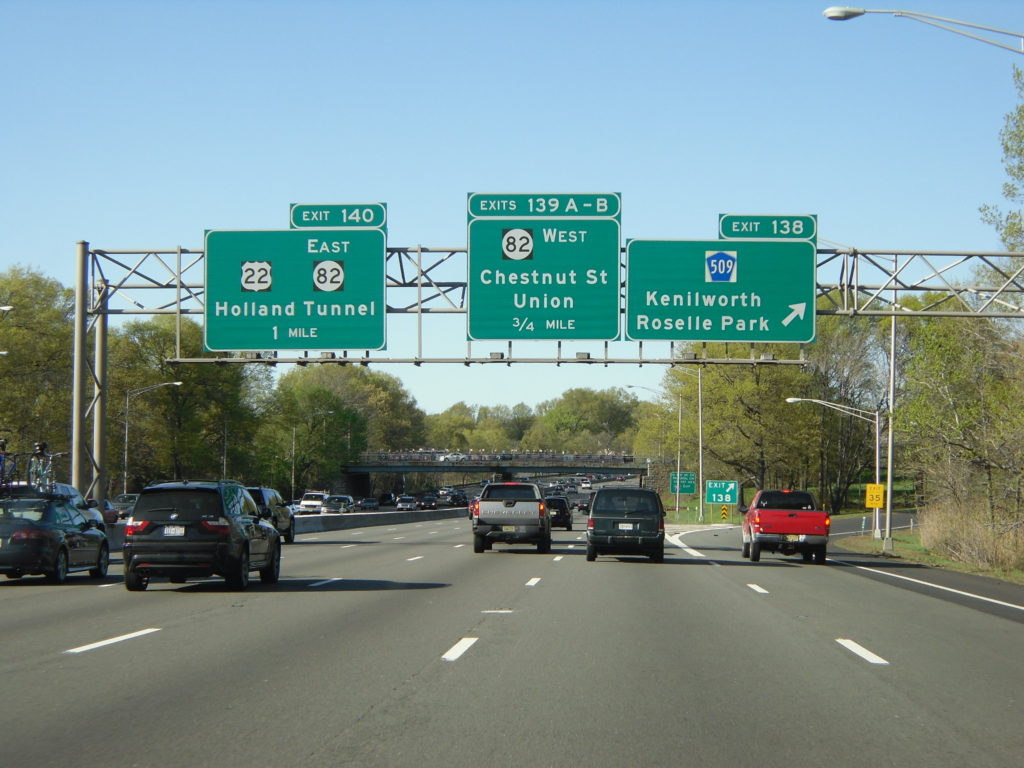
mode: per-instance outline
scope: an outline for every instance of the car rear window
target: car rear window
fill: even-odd
[[[170,513],[176,513],[181,520],[195,520],[221,517],[222,509],[219,492],[215,489],[192,488],[176,490],[168,489],[142,493],[136,503],[132,515],[137,520],[161,519]]]
[[[660,512],[656,498],[653,493],[636,490],[614,490],[599,492],[593,502],[592,510],[593,514],[616,514],[628,512],[635,513],[639,512],[656,514]]]
[[[803,510],[814,510],[816,507],[812,494],[805,492],[766,491],[759,496],[757,507],[764,509]]]
[[[562,498],[546,498],[545,503],[549,508],[565,510],[569,509],[567,500]]]
[[[46,514],[47,506],[46,502],[39,500],[15,500],[8,502],[3,502],[0,506],[0,517],[7,519],[21,519],[36,522],[42,521]]]
[[[484,488],[481,497],[483,499],[498,499],[533,500],[537,499],[536,493],[533,486],[527,485],[515,485],[491,484]]]

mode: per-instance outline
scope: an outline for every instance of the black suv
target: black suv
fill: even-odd
[[[250,570],[258,570],[262,583],[275,583],[279,580],[281,548],[280,536],[276,528],[263,517],[245,487],[234,481],[195,481],[181,480],[153,484],[143,489],[128,520],[123,551],[125,586],[130,591],[145,590],[152,576],[168,576],[172,583],[182,583],[189,577],[223,576],[231,589],[244,589],[248,584]]]
[[[256,504],[261,516],[269,520],[283,537],[285,543],[294,543],[295,537],[295,517],[278,491],[272,488],[264,487],[248,487],[247,489]]]
[[[556,526],[563,527],[568,531],[572,531],[572,511],[567,497],[559,496],[545,497],[544,502],[547,507],[551,520],[552,527]]]
[[[587,528],[587,544],[586,559],[593,562],[599,554],[631,554],[646,555],[654,562],[664,562],[664,510],[659,496],[654,490],[632,487],[607,487],[599,489],[593,496]]]

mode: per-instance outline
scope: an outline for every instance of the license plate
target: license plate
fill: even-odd
[[[185,527],[181,525],[165,525],[163,528],[163,536],[185,536]]]
[[[501,527],[502,531],[513,532],[517,531],[517,526],[511,525],[506,525]]]
[[[802,540],[802,535],[786,535],[785,540],[791,542],[798,542]]]
[[[631,531],[635,529],[635,523],[621,523],[621,522],[617,524],[618,530],[627,531]]]

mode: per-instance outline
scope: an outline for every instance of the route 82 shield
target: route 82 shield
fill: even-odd
[[[533,229],[515,228],[502,230],[502,258],[512,260],[525,260],[533,258],[534,246]]]

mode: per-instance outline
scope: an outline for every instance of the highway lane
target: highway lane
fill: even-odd
[[[13,764],[34,765],[162,765],[540,766],[584,762],[594,765],[896,765],[1016,765],[1023,747],[1020,734],[1021,624],[952,600],[904,589],[845,565],[815,566],[767,555],[757,566],[739,558],[739,532],[719,528],[685,535],[692,553],[671,546],[664,566],[625,556],[585,563],[581,531],[556,531],[552,554],[540,556],[526,546],[473,555],[467,520],[452,520],[304,535],[285,551],[281,584],[232,593],[218,580],[177,585],[156,581],[146,593],[125,593],[116,563],[107,587],[77,576],[61,588],[37,583],[0,583],[0,670],[4,698],[19,704],[7,710],[0,745]],[[159,630],[76,654],[66,651],[149,628]],[[850,639],[889,663],[876,664],[838,643]]]

